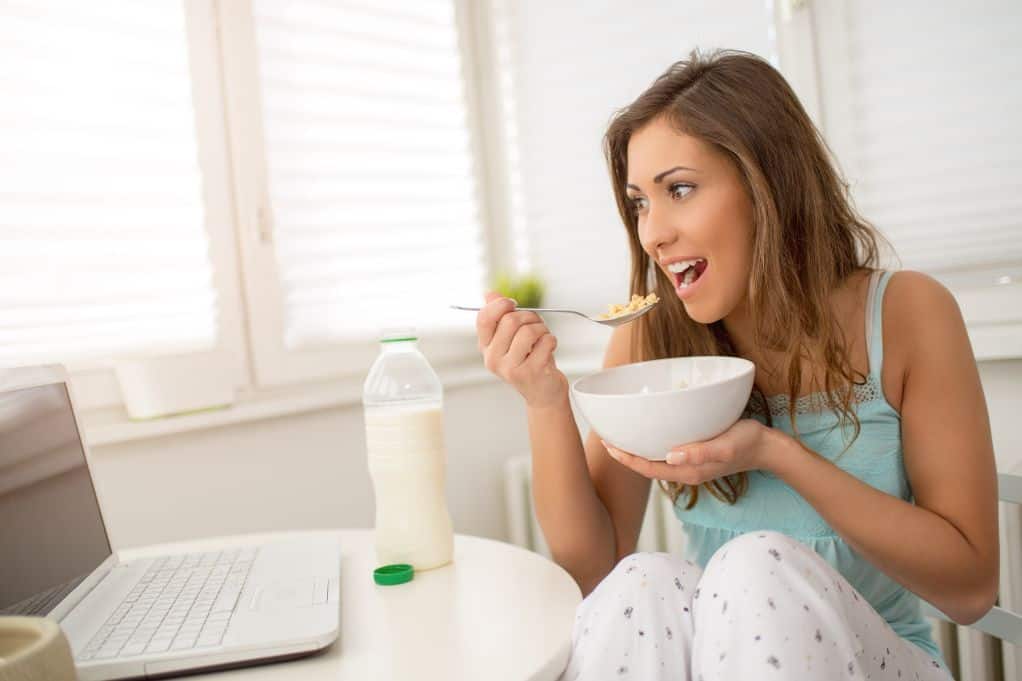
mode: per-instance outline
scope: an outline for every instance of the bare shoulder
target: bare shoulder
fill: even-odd
[[[884,354],[885,392],[894,393],[900,398],[901,389],[913,373],[924,371],[940,371],[941,366],[948,367],[947,363],[973,363],[973,355],[964,322],[957,301],[949,290],[934,278],[919,272],[906,270],[895,273],[890,280],[883,299]],[[898,386],[888,387],[889,380]]]
[[[898,346],[910,350],[917,350],[941,340],[941,335],[954,330],[964,331],[964,325],[957,302],[951,292],[937,280],[921,272],[905,270],[894,273],[888,284],[883,303],[883,317],[886,337],[896,342]]]

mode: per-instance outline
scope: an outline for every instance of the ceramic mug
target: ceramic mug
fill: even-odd
[[[77,677],[70,647],[66,638],[56,622],[40,617],[0,616],[0,681],[76,681]]]

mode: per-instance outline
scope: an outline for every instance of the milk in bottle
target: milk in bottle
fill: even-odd
[[[443,437],[442,386],[436,374],[417,346],[417,338],[407,332],[385,334],[380,343],[380,352],[364,383],[363,398],[368,464],[375,495],[375,541],[377,557],[381,564],[406,563],[421,571],[451,562],[453,547],[453,532],[445,495],[446,458]]]

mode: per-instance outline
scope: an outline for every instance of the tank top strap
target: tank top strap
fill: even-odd
[[[866,339],[870,374],[879,380],[882,375],[883,346],[882,311],[883,294],[893,272],[882,270],[872,272],[866,303]]]

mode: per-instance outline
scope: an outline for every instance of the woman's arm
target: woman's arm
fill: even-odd
[[[554,356],[556,340],[536,313],[516,311],[513,302],[489,292],[486,305],[477,316],[478,343],[488,369],[515,388],[525,397],[532,454],[532,487],[537,516],[554,559],[576,580],[584,594],[588,594],[616,564],[622,553],[634,551],[650,486],[649,481],[619,466],[609,466],[606,451],[593,436],[584,450],[569,402],[567,378],[557,368]],[[604,365],[608,366],[628,362],[629,350],[628,337],[622,328],[612,336]]]
[[[799,492],[853,548],[894,579],[927,600],[958,623],[969,624],[987,613],[997,596],[999,560],[996,475],[988,416],[974,357],[959,309],[952,295],[935,281],[919,273],[903,272],[889,285],[884,307],[884,327],[889,355],[901,354],[897,361],[905,367],[901,405],[904,462],[915,501],[915,506],[870,487],[826,461],[809,455],[792,442],[769,452],[765,465]]]
[[[533,455],[533,493],[537,516],[554,559],[576,579],[584,596],[592,591],[622,557],[635,551],[651,484],[649,480],[614,463],[595,434],[590,434],[583,449],[565,390],[562,400],[546,409],[528,408],[528,422]],[[619,327],[611,336],[604,362],[605,368],[629,362],[629,339],[626,327]]]
[[[544,409],[528,409],[529,434],[532,447],[533,494],[537,517],[554,560],[573,576],[584,596],[591,592],[623,556],[634,552],[648,497],[650,481],[635,473],[614,464],[595,436],[589,436],[584,452],[570,407],[566,396],[563,405]]]

